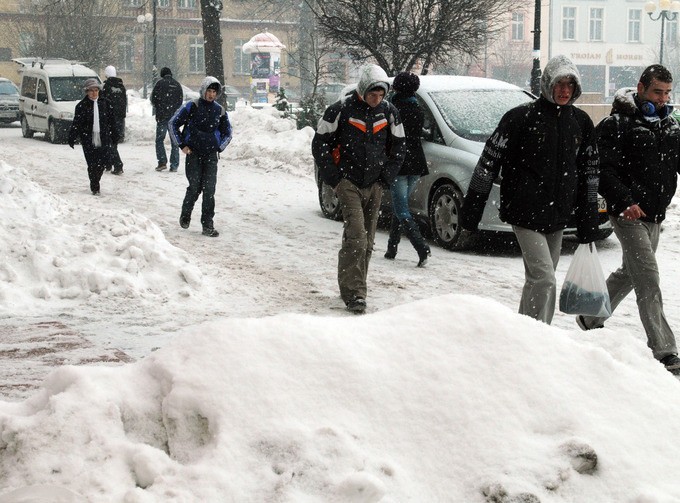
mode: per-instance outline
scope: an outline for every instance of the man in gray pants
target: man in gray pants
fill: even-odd
[[[597,126],[601,166],[599,191],[607,200],[609,216],[622,249],[622,266],[608,277],[607,284],[612,310],[634,289],[636,295],[639,313],[653,355],[673,374],[680,375],[680,365],[675,338],[664,314],[660,286],[660,275],[655,255],[659,241],[660,225],[677,187],[677,175],[679,167],[680,127],[671,114],[672,108],[668,104],[672,89],[672,77],[669,71],[661,65],[650,65],[641,76],[636,91],[624,88],[616,93],[611,114]],[[577,316],[577,323],[584,330],[604,327],[604,318]]]

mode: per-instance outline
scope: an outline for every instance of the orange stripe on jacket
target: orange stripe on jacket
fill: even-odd
[[[365,122],[358,119],[350,118],[349,117],[348,123],[353,126],[365,133],[367,130]]]
[[[373,134],[377,133],[388,125],[388,123],[387,119],[382,119],[373,124]]]

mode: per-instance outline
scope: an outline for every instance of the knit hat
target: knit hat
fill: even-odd
[[[91,88],[96,88],[101,89],[102,85],[97,79],[93,78],[88,78],[84,83],[84,89],[87,90]]]
[[[160,74],[161,78],[165,77],[166,76],[172,76],[172,73],[169,67],[164,67],[160,70]]]
[[[400,72],[394,79],[392,86],[395,91],[409,95],[413,95],[418,89],[420,84],[420,80],[418,75],[408,72]]]
[[[115,67],[111,65],[110,65],[106,67],[104,71],[106,77],[115,77],[117,76]]]

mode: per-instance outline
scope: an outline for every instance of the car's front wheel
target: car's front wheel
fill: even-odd
[[[24,138],[32,138],[34,134],[34,132],[29,126],[26,117],[22,114],[20,121],[21,121],[21,125],[22,135]]]
[[[48,139],[51,143],[56,144],[60,144],[64,142],[63,136],[64,136],[54,120],[50,120],[48,128]]]
[[[337,221],[342,220],[342,215],[338,199],[332,187],[323,182],[319,182],[318,194],[320,207],[322,212],[325,217]]]
[[[445,184],[438,187],[435,191],[430,203],[429,212],[430,225],[434,239],[441,246],[446,249],[453,250],[462,250],[470,248],[474,243],[474,236],[467,233],[461,233],[462,229],[459,224],[461,212],[463,197],[460,191],[450,184]]]

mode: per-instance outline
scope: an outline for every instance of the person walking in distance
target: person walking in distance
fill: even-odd
[[[155,111],[156,123],[156,136],[155,141],[156,155],[158,163],[155,171],[162,171],[167,169],[167,156],[164,144],[165,137],[168,130],[168,122],[182,105],[184,95],[182,87],[172,76],[171,68],[163,67],[160,72],[161,79],[155,85],[151,95],[151,102]],[[176,172],[179,166],[179,149],[177,145],[171,142],[170,163],[170,172]]]
[[[392,86],[395,93],[390,100],[397,109],[405,131],[405,156],[400,171],[391,186],[392,208],[391,228],[385,258],[394,260],[403,230],[418,254],[418,267],[423,267],[431,253],[430,248],[421,234],[418,224],[413,218],[409,210],[408,199],[419,178],[428,173],[426,161],[420,137],[424,122],[424,114],[417,101],[415,94],[420,84],[419,76],[409,72],[401,72],[394,78]]]
[[[493,184],[500,174],[500,219],[511,224],[521,249],[525,272],[525,280],[518,312],[550,325],[554,315],[556,300],[556,283],[555,272],[560,256],[563,232],[575,212],[577,223],[577,237],[581,243],[592,243],[598,236],[597,190],[599,177],[599,161],[593,123],[587,114],[573,105],[581,93],[580,75],[575,65],[566,56],[556,56],[547,63],[541,79],[541,94],[537,100],[517,106],[506,113],[486,144],[474,171],[462,208],[460,224],[466,232],[476,231]]]
[[[105,168],[110,163],[110,146],[118,141],[118,131],[115,126],[115,122],[113,109],[107,100],[98,97],[102,86],[98,79],[88,78],[84,83],[84,88],[86,95],[76,106],[73,120],[69,131],[68,142],[69,146],[73,149],[76,140],[80,140],[87,165],[88,176],[90,181],[90,189],[93,195],[100,195],[100,181]]]
[[[675,375],[680,375],[680,362],[675,337],[665,317],[660,286],[660,274],[656,256],[660,235],[660,228],[677,187],[677,176],[680,171],[680,127],[671,114],[672,108],[668,103],[671,97],[673,79],[671,73],[662,65],[651,65],[644,70],[635,89],[622,89],[615,94],[611,114],[597,126],[598,144],[601,160],[600,194],[606,199],[609,218],[622,249],[622,265],[607,278],[607,286],[613,312],[624,298],[634,289],[636,297],[639,315],[646,334],[648,347],[652,350],[653,356]],[[604,327],[605,319],[578,315],[577,323],[584,330]]]
[[[389,90],[388,78],[384,70],[376,65],[366,65],[361,71],[356,91],[328,107],[319,122],[312,143],[312,152],[319,169],[319,175],[324,182],[333,188],[338,198],[344,221],[342,245],[338,255],[338,282],[341,296],[348,310],[357,313],[362,313],[366,310],[367,278],[368,267],[373,249],[383,187],[389,187],[399,170],[404,158],[404,132],[397,109],[383,98]]]
[[[123,164],[118,151],[118,143],[124,141],[125,127],[125,120],[127,112],[128,103],[126,89],[121,78],[117,77],[115,66],[108,65],[105,69],[105,76],[108,78],[104,81],[103,88],[100,93],[100,98],[106,99],[110,104],[114,113],[114,121],[118,134],[118,141],[112,144],[110,150],[110,161],[112,165],[108,165],[105,170],[109,171],[113,166],[113,174],[118,175],[123,175]]]
[[[218,153],[223,151],[232,139],[232,128],[225,108],[216,102],[222,92],[222,86],[216,78],[208,76],[202,82],[199,99],[190,101],[179,109],[169,122],[171,141],[186,155],[185,172],[189,183],[182,206],[179,223],[182,228],[189,228],[194,204],[202,193],[202,211],[201,220],[204,236],[216,237],[220,234],[214,227],[215,201],[218,161]]]

